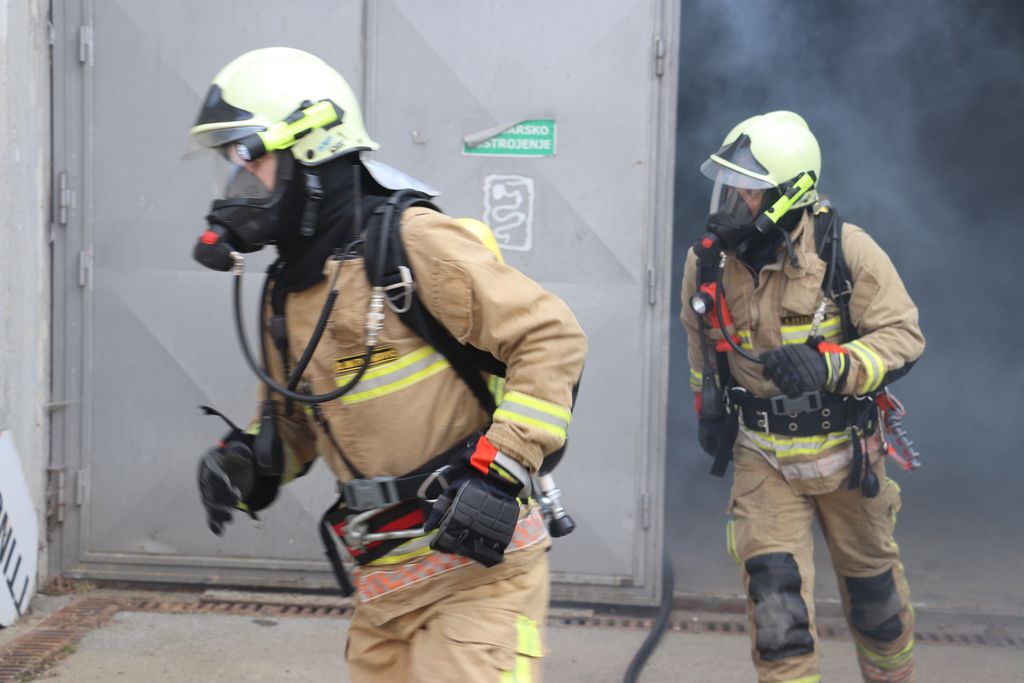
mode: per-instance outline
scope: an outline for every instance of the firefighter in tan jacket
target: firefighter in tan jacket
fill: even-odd
[[[730,455],[735,468],[727,529],[728,550],[742,570],[758,680],[765,683],[811,683],[819,681],[813,596],[814,574],[811,526],[816,517],[826,539],[865,681],[912,682],[914,617],[907,584],[893,532],[900,501],[899,486],[885,476],[885,454],[875,397],[886,383],[906,372],[925,349],[916,308],[888,257],[863,229],[842,222],[815,189],[820,173],[820,148],[803,119],[790,112],[774,112],[740,122],[701,168],[714,182],[709,229],[689,252],[683,277],[681,319],[687,331],[691,382],[696,393],[701,447],[716,458],[714,472],[721,475]]]
[[[361,151],[377,147],[364,130],[356,98],[340,75],[320,60],[297,50],[273,48],[246,53],[216,75],[191,136],[200,146],[218,150],[225,166],[224,195],[214,203],[194,255],[208,267],[239,272],[245,253],[274,243],[280,255],[264,293],[262,359],[252,363],[265,379],[262,414],[249,430],[235,429],[201,459],[199,482],[211,529],[220,534],[235,508],[253,512],[270,504],[282,484],[305,473],[319,455],[339,480],[341,496],[320,529],[342,584],[351,582],[355,604],[346,653],[353,681],[538,681],[548,598],[547,527],[531,495],[533,479],[547,456],[563,447],[586,348],[583,332],[565,304],[503,261],[470,227],[437,211],[429,202],[429,190],[409,177],[360,156]],[[471,366],[469,380],[457,364],[468,356],[485,358],[506,370],[487,373]]]

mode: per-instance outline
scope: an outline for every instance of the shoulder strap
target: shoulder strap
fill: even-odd
[[[816,213],[814,222],[815,242],[819,257],[826,263],[826,270],[821,290],[838,304],[844,341],[850,342],[859,336],[850,316],[849,303],[853,287],[852,274],[844,257],[842,245],[842,236],[843,220],[832,207]]]
[[[420,300],[413,285],[408,285],[409,291],[402,291],[393,298],[389,296],[403,323],[443,355],[489,415],[496,409],[494,398],[480,372],[487,372],[493,375],[504,376],[506,368],[502,363],[489,354],[472,346],[459,343],[443,325],[433,317]],[[401,218],[405,210],[414,206],[423,206],[437,210],[427,196],[411,190],[403,190],[396,193],[373,213],[369,222],[365,240],[366,270],[371,286],[387,288],[402,285],[402,269],[410,268],[401,237]]]

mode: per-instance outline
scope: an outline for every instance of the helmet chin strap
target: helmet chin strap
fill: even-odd
[[[799,259],[796,253],[792,237],[789,230],[786,229],[780,225],[776,224],[774,228],[781,232],[786,243],[787,255],[793,268],[800,268],[801,266]]]
[[[319,204],[324,195],[323,188],[319,175],[310,167],[303,170],[304,176],[306,199],[300,227],[300,234],[304,237],[311,237],[315,234],[319,211]]]

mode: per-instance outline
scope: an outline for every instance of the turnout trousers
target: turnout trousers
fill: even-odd
[[[353,683],[444,683],[454,681],[471,681],[475,683],[537,683],[541,680],[542,634],[546,621],[549,596],[549,576],[547,554],[542,552],[526,571],[503,579],[454,592],[440,600],[392,619],[381,625],[375,625],[356,607],[349,629],[346,656]]]
[[[878,458],[872,465],[882,485],[877,497],[865,498],[859,489],[847,490],[845,479],[839,487],[827,493],[807,495],[797,493],[764,456],[740,441],[734,451],[735,468],[726,538],[730,552],[742,570],[752,644],[752,656],[759,683],[816,683],[820,681],[813,595],[814,578],[812,524],[816,518],[827,541],[842,600],[844,613],[854,640],[863,680],[872,683],[904,683],[913,682],[914,612],[909,600],[909,590],[893,533],[900,502],[899,486],[884,475],[884,458]]]

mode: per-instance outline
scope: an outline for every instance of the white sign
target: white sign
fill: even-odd
[[[490,226],[501,249],[516,251],[529,251],[532,247],[532,241],[534,205],[534,182],[532,178],[516,175],[489,175],[484,178],[484,214],[482,220]]]
[[[38,555],[38,530],[36,514],[29,493],[19,457],[14,447],[12,435],[9,431],[0,431],[0,628],[12,625],[26,611],[35,591]]]

